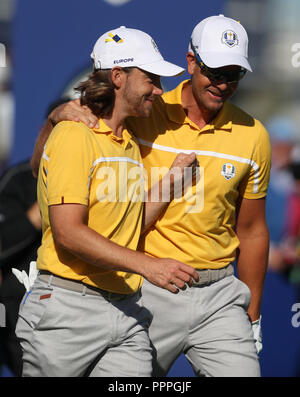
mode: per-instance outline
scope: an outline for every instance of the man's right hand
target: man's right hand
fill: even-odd
[[[54,127],[58,122],[67,120],[79,122],[80,121],[86,125],[91,128],[98,128],[99,126],[98,119],[91,111],[87,106],[80,106],[80,100],[76,99],[63,104],[57,107],[49,114],[48,118]]]
[[[181,290],[186,290],[187,285],[191,287],[195,281],[199,281],[199,276],[195,269],[190,266],[176,260],[169,258],[151,258],[151,262],[146,264],[142,275],[150,282],[155,285],[162,288],[166,289],[171,292],[176,294]]]

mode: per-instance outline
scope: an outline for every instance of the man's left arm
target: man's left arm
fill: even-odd
[[[237,219],[236,230],[240,243],[238,252],[237,269],[239,279],[245,283],[249,288],[251,292],[251,300],[248,310],[248,314],[251,321],[252,322],[260,318],[260,309],[266,271],[267,270],[269,246],[269,233],[265,216],[265,198],[255,199],[250,199],[242,198],[240,204]]]

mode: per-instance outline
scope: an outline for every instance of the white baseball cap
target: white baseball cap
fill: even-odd
[[[247,33],[243,26],[238,22],[221,14],[220,15],[208,17],[197,24],[192,33],[191,38],[192,43],[199,56],[205,65],[212,68],[216,68],[231,65],[238,65],[252,72],[251,66],[248,61],[248,38]],[[191,42],[189,45],[189,51],[192,52]]]
[[[176,76],[184,73],[185,69],[169,62],[165,61],[152,37],[142,31],[122,26],[116,29],[113,29],[103,34],[96,42],[91,56],[94,61],[94,65],[96,69],[111,69],[117,66],[124,67],[136,67],[159,76]]]

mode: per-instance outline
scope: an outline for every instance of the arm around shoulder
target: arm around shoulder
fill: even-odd
[[[33,175],[36,179],[37,178],[39,169],[40,162],[43,152],[45,144],[53,128],[51,121],[47,119],[43,126],[41,128],[39,132],[39,134],[35,143],[34,151],[30,161]]]

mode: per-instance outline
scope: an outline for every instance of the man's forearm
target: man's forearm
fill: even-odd
[[[72,253],[85,262],[103,269],[133,273],[139,274],[155,285],[169,290],[170,292],[177,293],[179,288],[186,288],[185,283],[192,284],[192,277],[197,281],[198,275],[193,268],[178,261],[168,258],[163,259],[150,257],[141,252],[130,249],[117,244],[88,227],[87,222],[87,212],[85,206],[76,204],[49,206],[50,220],[55,243],[63,249]]]
[[[147,261],[148,257],[142,253],[125,248],[100,235],[86,225],[78,225],[75,227],[71,227],[66,234],[65,230],[61,233],[55,233],[54,236],[56,243],[62,248],[72,253],[85,262],[103,269],[117,271],[132,272],[143,275],[143,262]],[[149,263],[151,260],[149,257]]]
[[[39,166],[42,155],[43,154],[44,146],[53,128],[52,122],[48,118],[47,120],[40,130],[39,133],[38,137],[36,141],[33,154],[31,158],[31,166],[34,177],[38,177]]]
[[[195,153],[186,154],[180,153],[175,159],[168,173],[146,193],[147,198],[145,203],[142,230],[142,234],[162,215],[170,203],[174,198],[178,194],[182,195],[182,187],[187,185],[187,183],[192,184],[195,179],[199,174],[198,163]],[[187,180],[183,180],[186,176]]]
[[[163,178],[156,184],[147,192],[145,193],[146,197],[145,203],[144,210],[143,220],[141,234],[145,233],[151,225],[153,225],[156,221],[164,212],[173,198],[174,191],[174,187],[172,183],[170,183],[170,178],[168,174]],[[163,192],[163,184],[168,184],[169,188],[169,193],[168,197],[164,197]]]
[[[250,237],[240,237],[240,243],[237,267],[239,279],[245,283],[249,288],[251,292],[251,300],[248,312],[251,321],[254,321],[258,319],[260,315],[260,309],[265,277],[268,261],[269,237],[268,231],[266,229],[262,234],[252,238]]]
[[[192,285],[192,279],[197,280],[198,275],[193,268],[189,266],[169,258],[161,259],[150,257],[141,252],[126,248],[100,235],[96,232],[85,225],[81,225],[80,227],[72,228],[68,234],[64,234],[64,238],[60,242],[61,247],[67,250],[85,262],[103,269],[109,270],[126,272],[138,274],[146,278],[148,281],[157,286],[168,290],[174,293],[178,292],[178,288],[185,289],[187,284]]]

